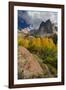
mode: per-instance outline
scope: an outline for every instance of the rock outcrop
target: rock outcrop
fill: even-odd
[[[19,52],[18,55],[19,53],[18,57],[19,55],[18,60],[18,75],[19,77],[17,78],[33,78],[34,76],[34,78],[37,77],[44,75],[43,74],[43,70],[40,65],[38,61],[36,59],[27,49],[23,47],[19,47],[18,52]]]

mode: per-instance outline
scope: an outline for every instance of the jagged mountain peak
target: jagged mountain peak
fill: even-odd
[[[46,22],[47,24],[47,22],[51,22],[49,18]]]

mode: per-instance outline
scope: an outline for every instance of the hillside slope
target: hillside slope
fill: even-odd
[[[32,78],[37,78],[48,77],[52,77],[51,72],[49,70],[48,66],[45,64],[41,65],[43,64],[39,61],[41,61],[38,56],[32,54],[25,48],[21,46],[18,48],[18,79],[20,79],[25,78],[23,79]]]

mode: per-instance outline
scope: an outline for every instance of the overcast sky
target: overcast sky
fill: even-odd
[[[37,28],[35,29],[39,28],[40,23],[43,21],[45,22],[46,20],[50,19],[52,23],[57,23],[57,12],[53,12],[49,11],[50,12],[46,11],[27,11],[19,10],[18,12],[18,16],[24,19],[27,24],[30,24],[34,27],[32,28]]]

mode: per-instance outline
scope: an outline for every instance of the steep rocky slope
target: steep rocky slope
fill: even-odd
[[[51,72],[50,73],[49,69],[46,64],[42,64],[42,63],[38,56],[32,54],[25,48],[20,46],[18,49],[18,79],[20,79],[25,78],[23,79],[32,78],[37,78],[48,77],[52,77]]]

